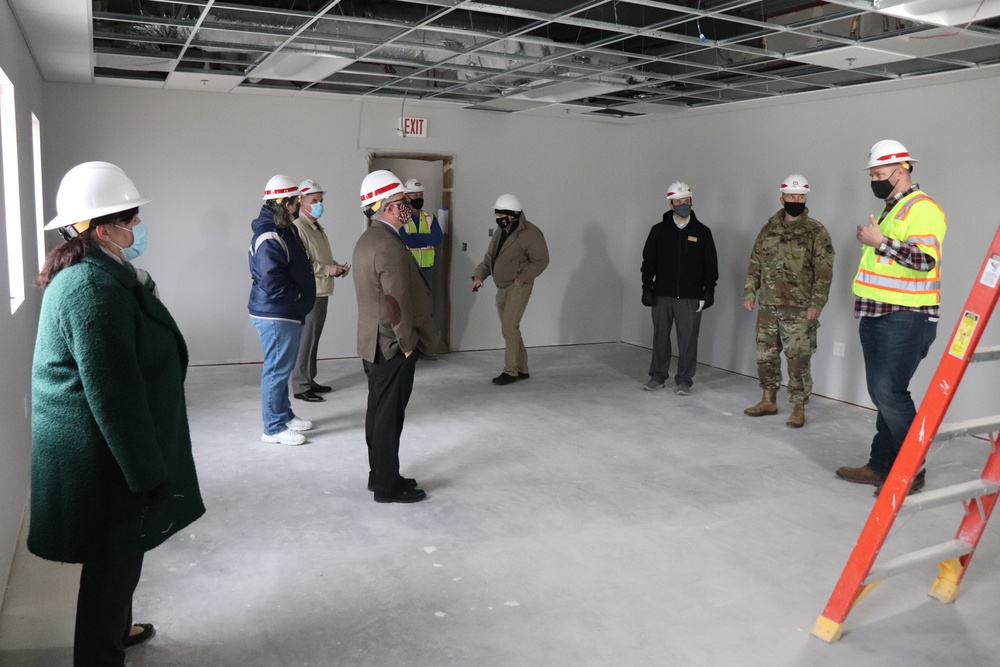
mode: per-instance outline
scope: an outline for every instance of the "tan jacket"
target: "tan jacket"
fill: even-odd
[[[337,263],[334,259],[328,238],[324,231],[304,215],[300,215],[294,222],[311,263],[313,274],[316,280],[316,297],[331,296],[334,289],[334,278],[328,275],[328,266]]]
[[[376,346],[380,346],[385,359],[389,359],[401,352],[405,353],[417,349],[426,355],[440,352],[440,342],[433,323],[431,292],[408,248],[391,226],[375,219],[359,239],[353,253],[353,273],[358,305],[358,356],[370,362],[375,362]]]
[[[497,257],[495,252],[503,232],[495,232],[482,262],[477,266],[473,277],[482,281],[492,274],[497,287],[508,287],[517,277],[526,284],[532,284],[535,278],[542,273],[549,263],[548,249],[542,232],[525,218],[522,212],[516,229],[505,242]]]

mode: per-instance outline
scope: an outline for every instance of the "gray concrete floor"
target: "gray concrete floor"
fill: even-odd
[[[296,403],[297,413],[318,423],[307,446],[292,448],[260,443],[259,365],[192,368],[187,386],[196,458],[208,512],[205,517],[148,555],[135,600],[136,619],[157,624],[156,639],[129,652],[132,666],[308,666],[711,665],[735,666],[1000,665],[998,540],[996,523],[987,530],[956,603],[945,605],[926,596],[937,568],[906,573],[883,583],[848,616],[843,639],[831,646],[810,635],[873,503],[872,488],[837,481],[834,468],[864,463],[873,428],[873,412],[820,397],[811,399],[804,430],[786,429],[787,403],[777,417],[749,419],[741,411],[760,397],[755,379],[700,366],[691,397],[642,390],[649,351],[620,343],[530,350],[532,379],[504,388],[489,384],[502,362],[498,351],[459,353],[419,365],[400,450],[404,474],[419,478],[430,499],[414,505],[376,505],[366,488],[367,464],[363,436],[366,382],[358,360],[322,361],[320,379],[336,387],[323,404]],[[40,561],[22,547],[15,560],[0,620],[0,666],[69,666],[77,568]],[[890,556],[953,537],[961,509],[951,506],[900,520],[884,551]],[[974,478],[989,446],[981,440],[963,439],[934,450],[928,462],[929,488]]]

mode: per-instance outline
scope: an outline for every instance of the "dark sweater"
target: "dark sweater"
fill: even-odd
[[[673,211],[666,211],[663,220],[652,227],[643,250],[641,271],[643,291],[652,290],[656,296],[713,300],[718,276],[717,254],[711,232],[692,212],[688,224],[682,229],[678,229],[673,219]]]

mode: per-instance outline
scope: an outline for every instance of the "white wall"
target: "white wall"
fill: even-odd
[[[0,4],[0,66],[14,85],[19,163],[21,226],[26,299],[15,314],[11,314],[6,299],[0,310],[0,379],[0,520],[0,600],[1,604],[20,527],[29,485],[30,424],[26,414],[26,401],[30,399],[30,371],[41,293],[32,284],[38,272],[36,242],[31,117],[32,112],[40,119],[44,143],[48,117],[42,112],[42,82],[7,3],[3,0]],[[0,292],[9,295],[6,235],[0,232]],[[5,220],[3,192],[0,187],[0,223]]]
[[[685,180],[693,187],[695,212],[712,229],[719,250],[720,276],[715,306],[703,316],[699,350],[700,361],[756,377],[754,333],[755,317],[742,308],[742,291],[750,250],[755,236],[768,217],[780,208],[777,185],[791,172],[803,173],[810,181],[809,211],[829,229],[837,252],[831,297],[821,319],[818,351],[813,360],[814,392],[869,406],[850,286],[862,252],[854,234],[881,206],[869,189],[865,160],[871,145],[883,138],[899,139],[921,161],[915,166],[914,180],[943,206],[949,222],[943,253],[942,317],[936,341],[910,388],[919,403],[941,356],[1000,221],[1000,191],[997,187],[1000,137],[995,130],[1000,108],[1000,86],[995,78],[871,93],[845,94],[835,99],[809,100],[763,109],[740,108],[639,127],[629,135],[635,182],[627,211],[631,224],[621,265],[628,268],[628,288],[624,294],[622,340],[651,345],[650,313],[639,304],[639,260],[648,229],[665,210],[665,188],[672,180]],[[948,417],[996,415],[997,384],[989,381],[990,372],[971,368]],[[988,329],[982,343],[998,342],[997,326]],[[833,342],[846,344],[846,357],[833,357]],[[747,395],[747,406],[759,398]]]
[[[537,283],[522,328],[527,345],[619,341],[623,273],[614,258],[622,256],[619,233],[623,198],[622,177],[629,156],[623,149],[629,129],[596,123],[517,117],[420,104],[407,104],[407,114],[429,118],[429,138],[397,138],[398,103],[195,93],[119,87],[52,84],[46,87],[46,102],[51,114],[47,178],[54,187],[65,170],[83,160],[102,159],[118,164],[131,176],[142,194],[155,200],[140,212],[150,228],[149,251],[136,262],[150,270],[187,339],[194,363],[260,360],[260,344],[247,316],[249,223],[258,212],[264,183],[274,172],[316,179],[326,187],[324,221],[338,260],[348,261],[364,221],[357,204],[370,150],[416,151],[454,155],[452,296],[452,345],[455,350],[503,347],[491,287],[473,296],[469,277],[485,251],[493,221],[492,206],[498,193],[513,192],[521,198],[527,217],[541,227],[549,244],[553,264]],[[356,306],[352,282],[338,280],[320,350],[321,356],[355,356]]]

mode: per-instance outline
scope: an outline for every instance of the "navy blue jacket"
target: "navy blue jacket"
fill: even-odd
[[[253,283],[250,292],[248,307],[251,316],[263,318],[295,320],[301,323],[314,306],[316,289],[311,263],[293,225],[280,230],[275,223],[273,211],[264,204],[258,217],[252,222],[253,236],[249,250],[249,267]]]

